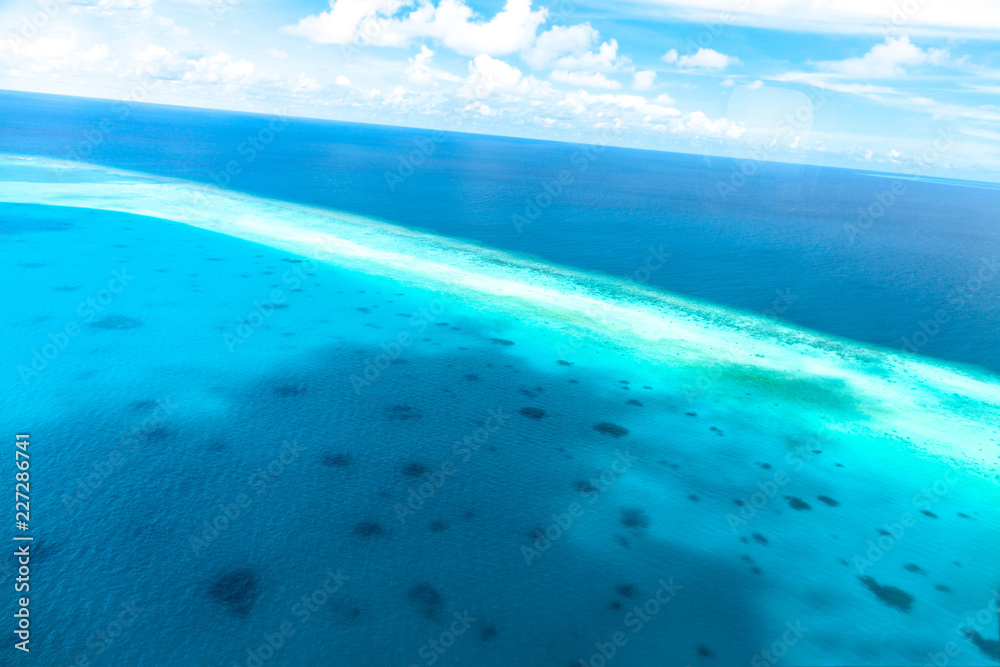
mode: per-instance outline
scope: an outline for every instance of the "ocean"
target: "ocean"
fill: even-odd
[[[0,93],[0,256],[7,285],[3,433],[30,433],[32,499],[31,656],[37,665],[584,665],[858,665],[996,665],[1000,529],[1000,407],[996,187],[803,166],[17,93]],[[0,566],[10,578],[18,565],[12,547]],[[22,659],[10,641],[1,648],[7,662]],[[18,607],[12,592],[4,602],[10,620]]]

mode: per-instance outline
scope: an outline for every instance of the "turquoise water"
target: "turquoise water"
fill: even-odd
[[[37,579],[32,588],[37,665],[70,665],[82,655],[96,665],[603,665],[922,665],[954,643],[948,665],[995,665],[1000,509],[997,502],[1000,384],[991,373],[912,358],[678,298],[632,284],[350,215],[228,193],[183,182],[41,160],[0,159],[3,269],[17,287],[8,291],[4,433],[31,432]]]

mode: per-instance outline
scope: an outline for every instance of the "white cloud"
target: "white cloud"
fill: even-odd
[[[681,56],[676,59],[676,63],[680,68],[689,69],[693,68],[714,69],[724,69],[731,65],[739,64],[739,59],[716,51],[709,48],[699,48],[695,54]],[[676,57],[676,51],[672,50],[664,56],[665,60],[672,52]]]
[[[607,89],[622,89],[622,83],[609,79],[601,72],[588,73],[562,70],[555,70],[551,73],[550,78],[555,81],[572,85],[578,86]]]
[[[906,75],[905,67],[928,63],[939,64],[948,56],[947,49],[931,49],[923,50],[913,44],[907,36],[897,38],[889,36],[883,43],[876,45],[862,57],[849,58],[841,61],[828,61],[819,63],[820,69],[845,77],[864,79],[898,78]]]
[[[396,13],[411,3],[398,0],[331,0],[331,10],[304,18],[295,25],[286,27],[284,31],[323,44],[346,44],[403,47],[415,39],[430,38],[463,55],[505,55],[526,49],[534,42],[538,27],[546,21],[547,9],[531,10],[531,0],[507,0],[502,10],[491,19],[483,21],[463,0],[441,0],[436,6],[429,0],[422,1],[414,11],[397,18]]]
[[[673,64],[677,63],[678,59],[678,53],[676,49],[669,49],[661,58],[662,61],[669,64]]]
[[[419,85],[425,85],[432,84],[439,80],[458,82],[461,78],[443,70],[432,68],[430,64],[435,52],[423,45],[419,53],[409,60],[409,65],[403,73],[410,82]]]
[[[635,73],[633,81],[633,87],[635,90],[642,91],[652,89],[656,82],[656,71],[652,70],[643,70]]]
[[[232,61],[229,55],[221,51],[213,56],[207,56],[189,62],[190,69],[183,76],[184,82],[218,84],[232,84],[245,82],[253,73],[254,65],[246,60],[241,60],[237,62]]]
[[[761,88],[763,85],[763,80],[757,79],[751,83],[746,85],[747,89],[754,90]]]
[[[336,85],[346,87],[352,87],[353,85],[351,81],[345,76],[339,75],[335,81]]]
[[[570,26],[555,26],[539,35],[537,39],[531,47],[522,52],[521,57],[524,62],[534,69],[543,69],[560,57],[566,54],[579,54],[589,50],[594,42],[598,39],[599,33],[587,23]]]
[[[735,87],[736,83],[735,79],[731,78],[727,78],[718,84],[723,87]]]
[[[591,72],[603,72],[608,73],[631,68],[631,62],[629,58],[617,55],[618,43],[614,38],[601,44],[597,51],[586,51],[582,53],[567,55],[556,60],[552,66],[557,69],[568,70],[581,70]]]
[[[282,50],[274,48],[268,48],[265,52],[269,57],[277,59],[284,59],[288,57],[288,53]]]
[[[107,59],[109,55],[110,50],[107,44],[97,44],[87,51],[77,54],[77,57],[89,63],[95,63]]]
[[[501,60],[482,54],[469,63],[469,69],[470,73],[459,93],[461,97],[472,97],[480,99],[499,91],[512,90],[521,80],[522,74],[519,69]]]
[[[310,93],[321,89],[323,87],[314,79],[302,74],[291,84],[290,88],[293,93]]]

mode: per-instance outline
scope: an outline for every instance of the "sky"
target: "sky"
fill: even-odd
[[[6,89],[579,142],[853,168],[912,175],[1000,182],[1000,2],[993,0],[349,0],[0,0],[0,88]]]

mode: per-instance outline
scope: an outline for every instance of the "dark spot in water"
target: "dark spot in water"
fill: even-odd
[[[913,596],[898,588],[891,586],[880,585],[874,578],[867,576],[859,576],[858,579],[867,588],[882,602],[903,612],[909,612],[914,600]]]
[[[921,574],[925,575],[926,573],[921,567],[912,563],[904,565],[904,569],[912,573]]]
[[[829,506],[834,507],[839,506],[839,502],[827,496],[820,495],[816,498]]]
[[[689,494],[688,499],[695,502],[699,502],[699,500],[700,500],[698,496],[694,494]]]
[[[416,419],[421,417],[420,413],[415,410],[412,406],[406,405],[394,405],[387,410],[389,419],[391,419],[403,421],[411,419]]]
[[[723,436],[724,434],[722,430],[716,427],[712,426],[709,430],[715,432],[718,436]]]
[[[630,432],[626,428],[616,424],[608,422],[601,422],[593,426],[594,429],[601,433],[615,437],[621,437],[626,435]]]
[[[625,548],[630,548],[629,542],[623,535],[615,534],[614,536],[619,545]]]
[[[922,514],[931,518],[938,518],[937,515],[932,512],[928,510],[921,510]]]
[[[747,503],[742,499],[734,499],[733,502],[738,506],[743,506]]]
[[[759,543],[763,545],[767,545],[768,541],[766,537],[759,533],[752,533],[752,538]]]
[[[621,610],[623,606],[620,600],[613,600],[608,603],[608,609],[616,611]]]
[[[697,417],[697,413],[692,411],[690,411],[685,413],[686,416],[695,417]]]
[[[1000,661],[1000,641],[995,640],[984,639],[978,631],[971,629],[964,629],[963,633],[967,640],[977,647],[981,652],[989,658],[995,661]]]
[[[838,558],[837,561],[840,564],[844,566],[849,566],[849,563],[845,560],[841,558]]]
[[[811,506],[799,498],[795,497],[786,496],[785,498],[788,502],[789,506],[798,511],[804,511],[811,510]]]
[[[481,378],[477,375],[473,374],[466,374],[465,378],[470,381],[479,381],[480,379]]]
[[[485,642],[490,641],[495,638],[497,631],[496,626],[492,624],[488,624],[480,628],[479,634],[480,640]]]
[[[514,342],[506,339],[498,338],[491,338],[490,340],[494,343],[499,345],[506,346],[511,346],[515,344]]]
[[[961,518],[971,519],[972,517],[962,512],[957,512],[957,516],[958,516]]]
[[[572,362],[565,360],[559,359],[561,360],[557,360],[557,363],[564,366],[569,366],[573,365]]]
[[[302,263],[302,260],[298,259],[286,258],[282,258],[281,261],[291,263]]]
[[[628,405],[632,405],[642,407],[643,405],[644,404],[640,401],[635,399],[631,399],[626,402]]]
[[[443,598],[437,590],[429,584],[421,583],[411,588],[408,593],[409,598],[418,608],[421,614],[426,618],[430,620],[436,620],[441,614],[444,602]]]
[[[637,588],[633,585],[629,584],[623,584],[616,587],[617,594],[623,597],[629,598],[633,598],[638,597],[639,593]]]
[[[590,482],[586,481],[577,481],[572,484],[580,493],[587,494],[591,494],[597,492],[597,488],[593,486]]]
[[[353,534],[366,537],[381,535],[384,533],[383,527],[378,522],[364,521],[357,524],[356,525],[353,530]]]
[[[876,529],[879,534],[879,535],[886,536],[891,536],[891,533],[882,529]]]
[[[647,528],[650,524],[650,520],[647,514],[642,509],[630,508],[622,509],[621,524],[631,528]]]
[[[45,264],[32,262],[33,263],[24,263],[20,264],[21,267],[28,268],[41,268],[45,266]]]
[[[370,313],[370,309],[366,307],[357,307],[356,310],[357,310],[364,313]]]
[[[58,286],[54,288],[54,291],[67,292],[75,291],[79,288],[72,286]]]
[[[432,532],[441,532],[447,529],[448,525],[440,521],[433,521],[428,524],[428,529]]]
[[[271,306],[275,309],[286,309],[290,307],[289,304],[283,303],[272,303]]]
[[[209,591],[210,597],[225,607],[231,612],[237,615],[247,616],[260,595],[260,584],[259,579],[255,573],[247,569],[238,569],[220,575],[212,584]]]
[[[322,460],[322,463],[327,466],[334,467],[348,467],[353,461],[352,455],[345,453],[338,453],[336,454],[325,455]]]
[[[751,567],[751,572],[756,575],[758,575],[762,574],[762,571],[757,567]]]
[[[416,462],[412,462],[405,465],[402,472],[405,476],[414,478],[419,477],[427,473],[428,469],[426,465]]]
[[[518,412],[523,416],[534,419],[540,419],[546,415],[545,411],[540,408],[534,407],[524,407]]]
[[[697,648],[698,654],[703,657],[708,658],[714,657],[714,653],[704,644],[699,644]]]
[[[950,593],[951,589],[947,586],[942,584],[938,584],[934,586],[935,589],[941,592]]]
[[[280,397],[291,397],[301,395],[305,393],[306,389],[304,385],[290,385],[280,385],[274,388],[274,393]]]
[[[136,319],[123,316],[108,316],[91,323],[90,326],[96,328],[110,330],[123,330],[136,328],[142,325],[141,321]]]

